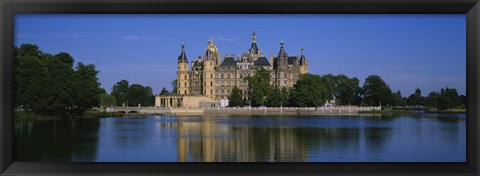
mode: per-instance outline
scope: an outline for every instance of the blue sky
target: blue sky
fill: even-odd
[[[281,39],[285,42],[285,50],[290,55],[299,55],[301,47],[305,49],[305,54],[309,62],[309,72],[315,74],[343,74],[360,79],[362,85],[367,76],[373,74],[381,75],[393,91],[400,90],[403,96],[409,96],[418,86],[424,96],[443,87],[456,88],[461,95],[466,93],[466,19],[464,14],[446,15],[28,15],[16,15],[15,22],[15,45],[30,43],[38,45],[42,51],[54,54],[61,52],[68,52],[74,57],[76,62],[95,64],[100,71],[99,75],[101,86],[110,92],[112,85],[122,79],[153,88],[154,93],[159,93],[164,86],[171,90],[170,82],[176,78],[177,59],[184,41],[189,62],[205,52],[208,38],[212,35],[221,55],[245,53],[251,44],[251,35],[254,30],[257,35],[257,44],[265,55],[278,53]]]

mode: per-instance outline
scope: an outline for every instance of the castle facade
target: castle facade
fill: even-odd
[[[219,51],[212,38],[209,39],[205,53],[189,63],[186,53],[185,45],[183,42],[181,52],[178,58],[177,77],[177,97],[197,97],[202,97],[202,101],[213,101],[228,100],[231,92],[235,86],[240,89],[244,99],[248,101],[248,96],[250,92],[248,89],[248,83],[244,78],[250,76],[254,76],[256,67],[262,67],[271,73],[270,84],[280,88],[293,86],[302,74],[308,73],[308,62],[304,54],[303,48],[300,56],[290,56],[285,52],[283,40],[280,44],[280,48],[277,55],[270,54],[268,59],[257,46],[255,31],[252,36],[252,43],[248,51],[240,55],[235,59],[235,55],[224,55],[223,60]],[[183,101],[188,100],[184,98],[180,98],[175,105],[181,107],[185,107]],[[158,106],[165,107],[165,103],[162,103],[163,99],[159,99]]]
[[[237,86],[245,97],[249,95],[248,84],[243,78],[254,75],[256,67],[262,67],[270,72],[271,76],[270,84],[282,87],[292,87],[296,82],[300,75],[308,72],[308,63],[302,48],[300,57],[296,56],[290,56],[285,52],[283,41],[281,42],[279,51],[277,56],[270,55],[268,60],[258,48],[256,41],[256,36],[253,32],[252,39],[252,43],[249,50],[241,55],[237,56],[237,60],[234,55],[224,55],[223,60],[219,51],[212,38],[208,41],[207,49],[202,57],[198,57],[189,64],[187,58],[184,44],[182,44],[182,51],[178,58],[177,83],[177,95],[186,95],[205,96],[214,100],[227,99],[229,96],[234,86]]]

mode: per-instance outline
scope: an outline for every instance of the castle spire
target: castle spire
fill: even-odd
[[[256,36],[255,32],[253,32],[252,37],[252,43],[250,48],[249,51],[250,54],[257,54],[257,55],[261,54],[259,49],[258,48],[256,44]]]
[[[307,61],[306,57],[304,55],[304,50],[302,47],[301,52],[300,61],[299,59],[300,63],[301,67],[303,65],[307,65],[308,64]]]
[[[281,43],[281,45],[280,50],[278,55],[279,57],[283,57],[287,55],[286,54],[284,50],[284,43],[282,38]]]
[[[210,36],[210,38],[209,42],[212,44],[214,44],[214,41],[212,36]]]
[[[182,42],[182,48],[181,53],[178,58],[178,63],[188,63],[187,57],[185,53],[185,45],[183,41]]]

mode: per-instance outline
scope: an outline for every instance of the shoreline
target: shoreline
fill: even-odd
[[[74,119],[93,119],[109,117],[130,118],[135,118],[153,115],[193,116],[215,115],[238,116],[243,116],[247,115],[252,116],[390,116],[424,114],[466,114],[466,110],[462,109],[452,109],[440,111],[439,110],[425,113],[415,113],[405,110],[377,110],[361,111],[360,108],[355,109],[349,108],[214,108],[198,109],[186,109],[168,109],[167,113],[134,113],[104,112],[94,110],[85,112],[83,116],[67,117],[62,117],[58,115],[48,115],[35,113],[31,112],[17,111],[14,112],[14,121],[26,121],[49,120]]]

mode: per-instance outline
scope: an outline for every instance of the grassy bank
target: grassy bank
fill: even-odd
[[[83,116],[83,118],[98,118],[109,117],[113,117],[117,114],[114,112],[103,112],[97,111],[91,110],[93,111],[86,111]]]
[[[50,115],[40,114],[32,112],[19,111],[15,111],[14,114],[14,120],[17,121],[25,121],[46,120],[53,120],[68,119],[77,118],[90,119],[106,117],[111,117],[115,116],[115,113],[109,112],[91,111],[87,111],[82,115],[84,116],[63,117],[59,115]]]
[[[57,120],[62,119],[62,117],[57,115],[50,115],[38,114],[31,112],[19,111],[15,111],[14,114],[14,120],[17,121],[23,121],[40,120]]]

